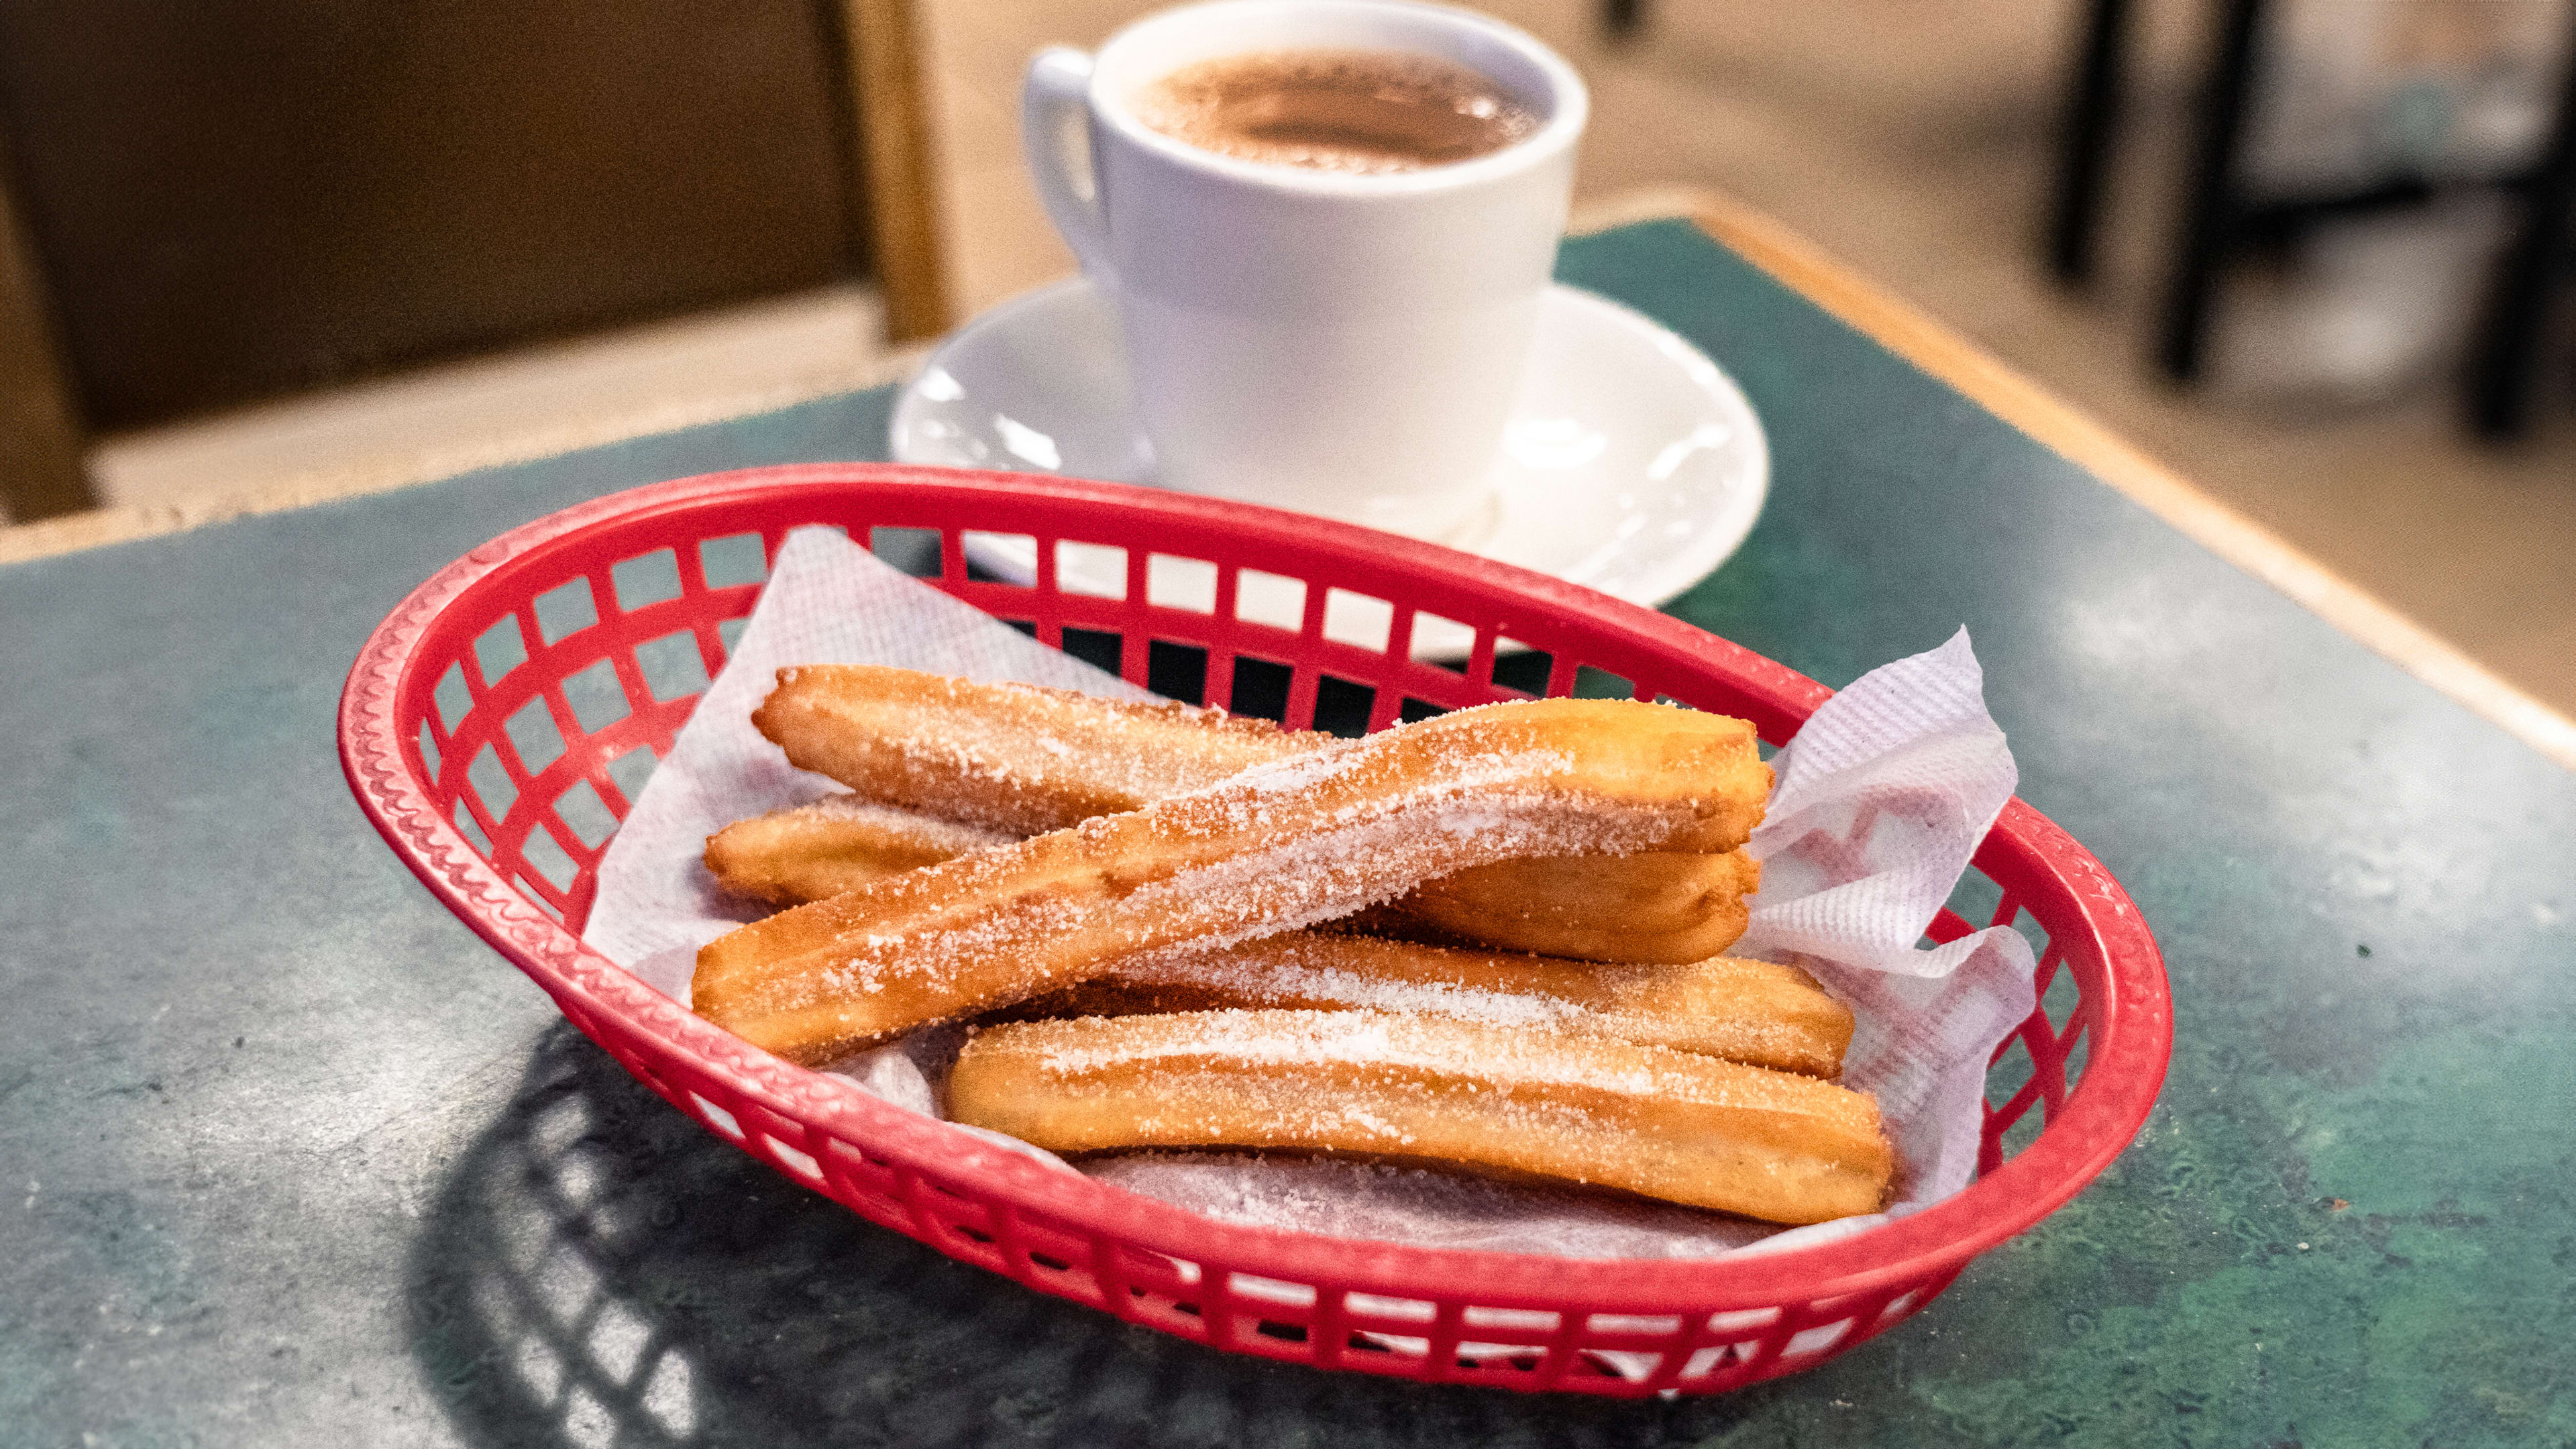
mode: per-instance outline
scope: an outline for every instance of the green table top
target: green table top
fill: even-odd
[[[2136,1146],[2076,1203],[1981,1260],[1919,1318],[1815,1371],[1727,1397],[1636,1405],[1419,1387],[1229,1357],[1033,1294],[862,1222],[720,1143],[632,1082],[410,880],[347,799],[332,747],[335,695],[363,636],[420,578],[506,527],[614,488],[724,467],[881,455],[889,396],[873,392],[370,497],[0,569],[0,1001],[0,1445],[321,1444],[1865,1444],[2486,1445],[2576,1441],[2576,778],[2389,665],[1684,224],[1656,222],[1568,243],[1562,275],[1638,306],[1701,343],[1742,382],[1770,432],[1776,483],[1749,544],[1672,610],[1832,684],[1970,626],[2031,799],[2106,861],[2160,932],[2177,998],[2177,1051],[2162,1102]]]

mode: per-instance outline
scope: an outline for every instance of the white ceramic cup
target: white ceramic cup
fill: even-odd
[[[1026,159],[1051,218],[1120,317],[1138,413],[1154,451],[1154,480],[1170,488],[1285,506],[1431,538],[1458,536],[1483,517],[1493,462],[1524,370],[1569,203],[1575,146],[1588,114],[1587,91],[1568,63],[1521,31],[1468,11],[1388,0],[1219,0],[1154,14],[1119,31],[1095,53],[1053,47],[1032,59],[1022,94]],[[1430,54],[1482,73],[1534,112],[1541,123],[1528,138],[1482,157],[1406,173],[1350,174],[1241,160],[1204,150],[1144,126],[1129,104],[1138,90],[1188,63],[1225,55],[1316,47]]]

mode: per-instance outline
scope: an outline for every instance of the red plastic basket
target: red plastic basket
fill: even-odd
[[[2015,799],[1975,855],[1998,924],[2023,918],[2047,938],[2037,969],[2043,1004],[1996,1056],[2023,1057],[1992,1074],[1979,1181],[1943,1205],[1832,1244],[1718,1261],[1585,1260],[1434,1250],[1232,1226],[1036,1163],[747,1046],[637,980],[578,941],[610,816],[623,816],[635,750],[667,751],[790,528],[830,524],[865,542],[891,528],[936,534],[939,587],[1060,647],[1067,628],[1114,634],[1124,677],[1143,683],[1156,641],[1206,650],[1205,699],[1227,702],[1241,659],[1286,667],[1288,724],[1307,725],[1323,688],[1368,690],[1371,729],[1419,704],[1454,708],[1517,695],[1491,678],[1499,639],[1546,653],[1548,694],[1569,693],[1586,665],[1656,696],[1751,719],[1767,741],[1784,741],[1830,690],[1683,623],[1564,582],[1429,545],[1279,511],[1105,484],[886,465],[790,466],[687,479],[615,494],[515,529],[437,573],[390,615],[359,655],[341,704],[340,751],[355,794],[388,842],[440,899],[545,989],[573,1023],[662,1096],[752,1154],[873,1221],[1036,1288],[1232,1352],[1415,1379],[1623,1395],[1724,1390],[1819,1364],[1918,1312],[1976,1253],[2029,1226],[2077,1192],[2125,1147],[2152,1104],[2170,1052],[2170,1002],[2154,939],[2121,888],[2072,838]],[[963,535],[976,530],[1034,538],[1039,566],[1033,588],[970,578]],[[1303,628],[1293,632],[1236,618],[1238,569],[1303,580]],[[1125,549],[1125,598],[1058,590],[1058,541]],[[1213,564],[1214,612],[1171,607],[1147,597],[1149,554]],[[1327,638],[1323,614],[1331,590],[1383,600],[1393,616],[1382,650]],[[1418,615],[1464,624],[1476,641],[1464,672],[1408,657]],[[1952,940],[1972,926],[1945,911],[1930,934]]]

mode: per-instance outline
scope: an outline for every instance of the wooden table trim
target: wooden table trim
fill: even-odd
[[[1578,210],[1571,229],[1577,235],[1650,220],[1687,220],[1788,287],[2093,475],[2210,551],[2265,583],[2420,680],[2567,768],[2576,769],[2576,721],[2524,691],[2274,533],[2199,488],[1912,304],[1884,290],[1777,220],[1715,189],[1692,187],[1633,191]]]

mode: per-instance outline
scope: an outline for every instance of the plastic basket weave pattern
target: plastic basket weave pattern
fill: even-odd
[[[364,646],[342,700],[339,744],[353,791],[386,840],[442,901],[544,988],[573,1023],[655,1091],[741,1148],[873,1221],[1041,1290],[1232,1352],[1408,1378],[1617,1395],[1719,1391],[1820,1364],[1918,1312],[1975,1255],[2068,1200],[2127,1144],[2155,1098],[2171,1046],[2170,998],[2153,938],[2118,884],[2068,835],[2015,799],[1976,854],[1969,895],[2047,938],[2037,966],[2042,1005],[1996,1055],[1977,1183],[1940,1206],[1840,1242],[1716,1261],[1590,1261],[1424,1249],[1231,1226],[1032,1162],[763,1053],[713,1027],[579,943],[599,856],[650,760],[667,749],[751,606],[786,531],[815,523],[937,556],[933,584],[1062,648],[1068,636],[1115,655],[1123,676],[1224,705],[1263,695],[1299,728],[1325,704],[1375,728],[1424,712],[1519,696],[1492,678],[1499,646],[1553,696],[1603,684],[1751,719],[1767,741],[1784,741],[1830,691],[1784,667],[1674,620],[1559,581],[1440,548],[1273,510],[1103,484],[885,465],[779,467],[676,481],[616,494],[515,529],[448,566],[403,602]],[[969,577],[966,535],[981,532],[1034,539],[1039,570],[1031,588]],[[1237,583],[1246,569],[1302,583],[1302,625],[1294,631],[1236,618]],[[1058,589],[1059,545],[1124,550],[1124,596]],[[1463,670],[1409,657],[1418,618],[1464,625],[1475,644]],[[1179,571],[1214,575],[1214,600],[1154,598],[1150,556],[1200,561]],[[1929,934],[1951,940],[1974,927],[1946,911]],[[1338,618],[1369,620],[1366,639],[1324,617],[1339,594]]]

